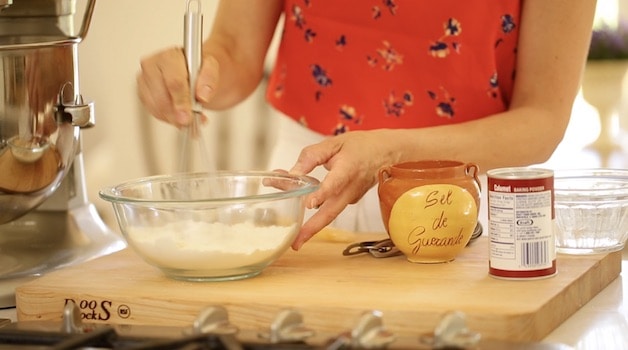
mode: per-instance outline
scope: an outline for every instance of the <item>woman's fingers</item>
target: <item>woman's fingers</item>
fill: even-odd
[[[156,54],[141,61],[141,70],[137,77],[138,95],[149,113],[159,119],[177,126],[188,125],[191,119],[191,104],[188,77],[183,51],[179,48],[172,48]]]

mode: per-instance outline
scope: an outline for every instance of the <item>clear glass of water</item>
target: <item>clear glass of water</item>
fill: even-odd
[[[554,187],[555,193],[555,221],[556,247],[558,253],[573,254],[593,254],[613,252],[623,249],[628,239],[628,170],[618,169],[584,169],[557,171],[555,175]]]

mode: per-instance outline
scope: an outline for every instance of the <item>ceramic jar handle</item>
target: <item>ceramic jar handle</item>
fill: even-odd
[[[471,175],[478,186],[478,188],[481,192],[481,183],[478,177],[479,169],[479,168],[476,164],[472,163],[467,163],[465,166],[465,175],[467,175],[467,176]]]
[[[380,168],[378,172],[378,180],[380,184],[382,183],[391,177],[390,172],[390,166],[385,166],[381,168]]]

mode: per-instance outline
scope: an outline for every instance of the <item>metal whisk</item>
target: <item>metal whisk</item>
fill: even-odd
[[[190,125],[182,130],[182,142],[178,170],[182,172],[191,170],[192,143],[198,143],[201,159],[204,164],[205,170],[210,171],[215,170],[215,164],[213,159],[206,146],[201,128],[202,107],[195,97],[196,78],[202,61],[202,28],[203,16],[201,12],[201,3],[197,0],[188,0],[187,5],[187,9],[184,18],[184,50],[188,71],[193,117]]]

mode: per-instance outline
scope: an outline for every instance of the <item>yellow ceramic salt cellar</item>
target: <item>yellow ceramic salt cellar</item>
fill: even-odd
[[[476,164],[449,160],[426,160],[421,161],[402,163],[381,168],[378,174],[378,192],[382,216],[389,235],[394,244],[411,262],[422,263],[439,263],[451,261],[462,251],[469,241],[477,224],[480,201],[480,183],[478,177],[478,168]]]

